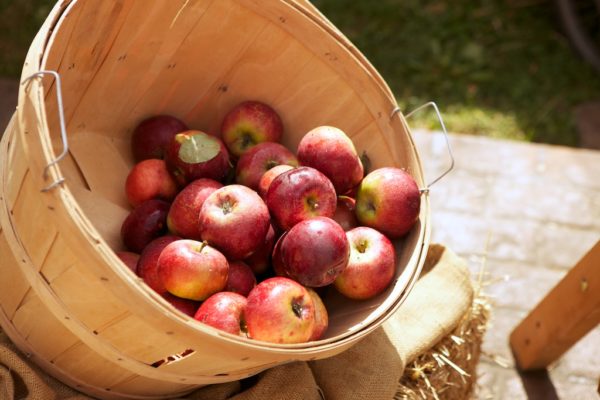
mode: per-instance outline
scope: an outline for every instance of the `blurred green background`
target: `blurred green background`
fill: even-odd
[[[600,92],[600,76],[576,55],[560,30],[552,1],[534,0],[376,0],[313,0],[314,4],[365,54],[388,82],[404,112],[430,100],[435,100],[441,109],[448,129],[454,132],[538,142],[576,146],[578,141],[573,112],[574,107],[585,102],[597,100]],[[18,77],[29,44],[54,2],[50,0],[0,0],[0,76]],[[433,114],[423,113],[412,124],[420,127],[439,128]]]

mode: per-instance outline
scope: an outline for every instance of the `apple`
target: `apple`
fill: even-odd
[[[139,262],[138,263],[137,273],[147,285],[159,294],[164,295],[167,291],[158,273],[158,259],[163,249],[172,242],[183,239],[181,237],[170,235],[166,235],[155,239],[148,244],[141,253]]]
[[[229,154],[224,144],[219,138],[197,130],[190,130],[176,134],[168,146],[165,158],[169,170],[177,182],[182,186],[194,180],[201,178],[207,178],[219,181],[223,179],[227,174],[231,166],[229,158]]]
[[[332,283],[345,269],[350,255],[350,246],[346,234],[339,224],[330,218],[324,217],[315,217],[298,223],[290,229],[281,244],[281,258],[285,272],[293,279],[308,287],[321,287]]]
[[[211,179],[201,178],[191,182],[180,191],[172,202],[167,218],[167,224],[168,228],[171,233],[188,239],[201,240],[198,217],[200,210],[206,198],[215,191],[223,186],[221,183]]]
[[[363,226],[352,229],[346,233],[351,249],[350,257],[347,267],[337,278],[334,283],[335,288],[345,296],[352,299],[361,300],[372,298],[382,292],[389,286],[395,275],[395,252],[393,244],[385,235],[372,228]]]
[[[245,259],[245,263],[250,267],[254,274],[261,274],[265,273],[268,269],[270,262],[271,255],[275,241],[276,237],[276,233],[274,228],[272,224],[270,224],[267,233],[263,242],[258,249],[247,258]]]
[[[287,234],[286,230],[279,238],[276,242],[273,248],[271,260],[271,264],[274,272],[276,276],[279,276],[291,278],[288,274],[283,263],[282,255],[281,250],[281,245],[284,239]]]
[[[361,225],[372,227],[392,239],[404,236],[412,227],[419,217],[421,196],[418,186],[412,176],[402,169],[391,167],[385,167],[373,171],[364,178],[359,187],[356,200],[356,216]]]
[[[175,308],[185,314],[193,318],[195,314],[200,306],[200,302],[182,298],[175,296],[168,292],[164,292],[161,296]]]
[[[312,335],[309,339],[309,341],[319,340],[327,329],[329,321],[328,312],[321,298],[316,291],[308,287],[307,289],[314,303],[315,307],[315,324]]]
[[[270,225],[270,217],[268,207],[256,192],[242,185],[232,184],[217,190],[207,197],[199,213],[199,225],[202,239],[220,250],[231,260],[243,260],[259,249],[264,242]]]
[[[227,282],[229,265],[224,255],[204,242],[200,242],[187,239],[182,239],[168,244],[161,253],[158,260],[158,270],[159,276],[168,292],[176,296],[187,299],[199,301],[207,299],[210,295],[223,290]]]
[[[280,143],[268,142],[264,142],[256,145],[244,152],[240,157],[237,163],[236,170],[236,182],[249,187],[254,190],[257,190],[262,176],[269,170],[278,165],[283,165],[298,166],[298,161],[293,153]]]
[[[280,164],[270,169],[263,174],[259,181],[257,191],[261,197],[266,200],[266,195],[271,184],[274,179],[279,175],[294,168],[290,165],[284,164]]]
[[[226,114],[223,120],[221,128],[221,136],[227,147],[234,156],[239,157],[246,151],[258,143],[267,142],[279,142],[281,138],[283,130],[283,125],[279,116],[275,110],[268,105],[258,101],[246,101],[237,105]]]
[[[124,244],[130,251],[140,254],[144,247],[154,239],[164,234],[166,230],[166,219],[170,205],[171,204],[163,200],[155,199],[151,199],[143,202],[132,210],[124,220],[121,227],[121,237]]]
[[[251,289],[255,287],[257,282],[254,274],[251,268],[243,262],[239,261],[233,261],[229,263],[229,269],[227,282],[224,291],[233,292],[243,295],[241,296],[247,296],[251,290]]]
[[[119,258],[132,272],[136,273],[137,269],[138,263],[140,256],[139,254],[127,251],[116,251],[115,253]]]
[[[245,336],[245,324],[244,315],[247,304],[247,298],[235,292],[222,291],[214,294],[204,301],[198,309],[194,316],[196,320],[213,327],[235,335]]]
[[[335,212],[337,199],[335,190],[330,180],[322,173],[312,167],[298,167],[277,176],[272,182],[267,193],[266,202],[274,218],[281,229],[288,230],[300,221],[319,216],[332,217]]]
[[[338,196],[337,203],[336,211],[332,218],[346,231],[347,231],[356,227],[359,225],[355,213],[356,200],[352,198],[347,196]]]
[[[156,159],[163,159],[168,145],[176,134],[188,130],[188,128],[185,123],[175,117],[168,115],[157,115],[144,120],[137,125],[133,133],[131,141],[131,147],[132,153],[136,161],[155,158]]]
[[[320,171],[328,177],[339,194],[344,194],[359,183],[363,177],[364,173],[363,166],[352,141],[343,131],[335,127],[327,126],[319,126],[305,134],[298,145],[297,156],[299,161],[303,165],[312,167]]]
[[[125,190],[126,196],[130,204],[134,207],[149,199],[158,198],[170,201],[175,197],[178,191],[178,185],[172,177],[168,170],[164,160],[156,159],[148,159],[135,164],[128,174],[125,184]]]
[[[315,309],[314,302],[308,290],[296,281],[283,277],[274,277],[265,280],[258,284],[248,295],[245,315],[247,328],[249,337],[258,340],[275,343],[303,343],[308,341],[314,332],[315,322]]]

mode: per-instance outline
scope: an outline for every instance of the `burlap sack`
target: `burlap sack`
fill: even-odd
[[[341,354],[328,359],[309,362],[296,362],[273,368],[247,380],[203,387],[184,398],[194,400],[252,400],[275,399],[298,400],[350,400],[354,399],[391,400],[395,395],[406,364],[430,348],[453,329],[470,307],[473,296],[472,284],[465,263],[450,250],[438,245],[432,245],[429,250],[424,272],[406,301],[386,323],[352,348]],[[77,400],[90,398],[75,391],[46,375],[26,359],[14,346],[4,334],[0,332],[0,400]]]

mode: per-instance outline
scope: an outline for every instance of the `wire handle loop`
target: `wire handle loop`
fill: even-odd
[[[54,77],[56,84],[56,95],[58,108],[59,120],[61,135],[61,139],[63,143],[63,149],[61,153],[44,168],[43,175],[44,179],[47,179],[50,167],[60,162],[68,153],[68,144],[64,111],[60,76],[56,71],[48,70],[43,70],[33,74],[22,81],[21,84],[25,84],[32,79],[40,77],[44,75],[51,75]],[[43,192],[49,191],[65,182],[65,179],[61,177],[57,180],[41,190]]]
[[[427,107],[432,107],[434,110],[437,116],[444,135],[445,140],[450,158],[451,161],[449,167],[440,175],[432,181],[426,185],[426,188],[420,189],[421,193],[429,193],[430,187],[439,181],[444,177],[454,168],[455,162],[450,143],[448,134],[443,119],[436,103],[432,101],[429,101],[406,114],[405,117],[408,119],[412,117],[416,113]],[[393,113],[397,112],[395,108]]]

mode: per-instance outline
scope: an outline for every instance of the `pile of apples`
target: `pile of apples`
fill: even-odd
[[[389,167],[377,169],[366,175],[360,158],[351,139],[340,129],[330,126],[320,126],[303,135],[295,154],[280,143],[284,130],[280,116],[269,105],[256,101],[244,101],[228,112],[223,120],[219,136],[191,129],[174,116],[160,115],[142,121],[134,130],[131,143],[135,164],[126,178],[125,192],[132,209],[122,224],[121,235],[126,250],[116,254],[150,287],[181,311],[204,323],[232,334],[275,343],[301,343],[320,339],[328,327],[328,311],[319,294],[331,287],[350,299],[368,299],[381,293],[389,286],[395,275],[395,251],[391,240],[405,235],[418,219],[420,205],[420,192],[414,179],[402,169]]]

